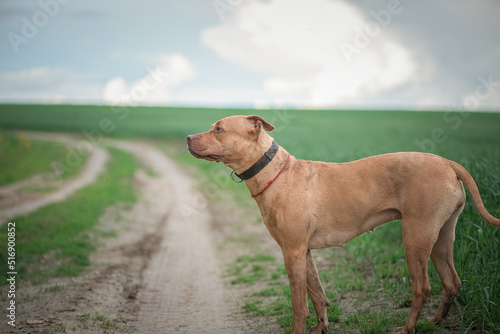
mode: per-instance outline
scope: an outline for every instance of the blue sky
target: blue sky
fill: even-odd
[[[387,108],[476,110],[481,109],[500,110],[500,2],[495,0],[445,1],[419,0],[363,0],[357,1],[313,0],[144,0],[140,1],[96,0],[1,0],[0,5],[0,102],[84,103],[101,104],[208,106],[221,107]]]

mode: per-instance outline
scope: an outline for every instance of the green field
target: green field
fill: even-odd
[[[104,137],[147,137],[183,146],[186,135],[206,131],[212,123],[225,116],[236,114],[258,114],[278,128],[271,135],[296,158],[343,162],[383,153],[402,151],[422,151],[434,153],[458,162],[467,168],[478,184],[485,206],[495,216],[500,217],[500,113],[376,111],[310,110],[272,110],[216,109],[125,107],[0,105],[0,131],[19,130],[34,130],[80,133],[84,139],[99,144]],[[488,225],[477,214],[469,198],[456,230],[454,254],[456,269],[464,285],[455,304],[460,311],[462,332],[471,329],[493,332],[500,327],[500,267],[497,262],[500,257],[500,230]],[[392,296],[395,305],[402,305],[410,294],[409,278],[404,267],[404,256],[399,223],[393,223],[354,240],[344,248],[338,268],[320,272],[328,296],[334,300],[344,293],[359,291],[376,298],[380,290]],[[257,296],[247,302],[247,312],[256,316],[277,315],[279,324],[288,332],[291,327],[291,307],[289,301],[289,290],[274,284],[272,277],[283,274],[282,267],[269,265],[269,261],[251,257],[234,266],[241,269],[235,284],[251,284],[257,280],[264,280],[269,286]],[[397,314],[383,315],[386,311],[368,310],[346,317],[333,302],[329,313],[330,323],[337,323],[347,328],[360,328],[362,324],[369,322],[376,323],[377,328],[367,328],[361,332],[385,332],[391,326],[386,323],[402,316]],[[194,159],[183,149],[176,157],[182,163],[190,163],[205,172],[209,181],[214,172],[225,168],[221,165]],[[238,205],[248,205],[248,191],[242,186],[230,184],[227,189],[237,194]],[[430,273],[433,297],[437,298],[441,291],[438,276],[432,267]],[[339,257],[339,250],[334,249],[329,252],[332,259]],[[2,164],[2,175],[9,168]],[[425,323],[418,328],[425,332]],[[26,261],[31,261],[27,250]],[[404,317],[396,322],[402,324]],[[368,269],[369,275],[363,274]]]
[[[51,174],[55,173],[50,164],[54,161],[59,161],[61,156],[64,156],[65,148],[61,143],[57,143],[45,141],[34,141],[24,136],[21,132],[16,134],[12,133],[4,133],[0,132],[0,161],[2,164],[2,172],[0,175],[0,186],[23,180],[33,175],[41,173]]]

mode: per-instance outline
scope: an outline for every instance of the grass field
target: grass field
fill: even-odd
[[[188,108],[124,108],[77,106],[42,106],[0,105],[0,130],[17,130],[21,129],[80,133],[88,141],[99,143],[103,137],[147,137],[178,143],[184,142],[186,135],[208,130],[210,125],[222,117],[234,114],[259,114],[278,128],[272,134],[281,145],[298,158],[338,162],[349,161],[372,155],[400,151],[422,151],[435,153],[458,162],[465,166],[476,180],[486,207],[495,216],[500,217],[500,113],[422,112],[387,111],[284,111],[192,109]],[[328,295],[334,302],[329,309],[330,322],[339,324],[343,328],[362,328],[361,333],[384,333],[396,323],[401,324],[406,315],[386,309],[368,308],[363,306],[366,300],[389,295],[397,309],[406,302],[411,293],[409,278],[405,269],[400,224],[391,223],[352,241],[343,249],[326,250],[322,255],[336,264],[336,268],[321,271],[320,275]],[[489,225],[478,216],[469,197],[467,205],[457,227],[454,254],[456,268],[464,285],[455,304],[460,309],[462,333],[474,328],[493,333],[500,327],[500,268],[497,263],[500,256],[500,231]],[[252,254],[235,264],[235,284],[250,284],[260,280],[268,286],[247,302],[247,312],[256,316],[275,315],[285,332],[290,331],[292,315],[288,288],[276,284],[276,278],[284,275],[282,264],[275,262],[264,254],[259,258]],[[224,166],[194,159],[185,150],[176,157],[182,163],[188,163],[205,172],[209,183],[212,176],[221,171],[230,172]],[[340,296],[347,293],[363,295],[365,300],[359,300],[357,313],[345,315],[335,302]],[[231,183],[223,188],[237,194],[238,205],[250,205],[248,189]],[[441,292],[439,278],[432,267],[430,273],[433,295],[436,299]],[[418,327],[422,333],[433,329],[422,321]],[[25,237],[38,236],[37,232],[25,230]],[[109,198],[101,203],[93,203],[98,207],[110,204]],[[30,261],[28,250],[25,261]]]
[[[44,141],[33,141],[26,137],[21,133],[14,133],[0,132],[0,161],[2,165],[2,172],[0,175],[0,186],[11,183],[23,180],[31,176],[42,173],[51,174],[55,174],[51,164],[54,161],[59,161],[61,156],[64,156],[65,150],[63,144]]]

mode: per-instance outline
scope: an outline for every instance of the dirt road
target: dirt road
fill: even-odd
[[[133,179],[139,194],[139,199],[131,209],[120,204],[108,209],[106,214],[101,218],[100,229],[118,231],[117,237],[103,239],[91,258],[91,265],[88,271],[76,278],[52,279],[43,286],[24,286],[19,292],[19,325],[13,333],[67,332],[66,333],[243,333],[255,332],[252,322],[241,312],[241,293],[234,290],[223,280],[220,257],[214,245],[214,235],[212,229],[213,217],[195,188],[196,182],[180,169],[163,153],[149,143],[111,140],[105,144],[132,153],[142,166]],[[105,148],[93,151],[100,159],[100,165],[94,163],[94,168],[85,168],[79,178],[88,179],[89,169],[97,176],[103,168],[108,155]],[[70,195],[71,184],[65,183],[56,192]],[[35,210],[32,204],[20,203],[18,207],[28,211]],[[57,135],[43,134],[44,140],[58,140]],[[16,215],[22,214],[23,210],[18,209]],[[96,157],[91,155],[89,164]]]
[[[209,210],[200,210],[200,195],[194,192],[195,183],[161,152],[147,145],[127,142],[113,142],[114,146],[130,152],[156,173],[169,181],[158,195],[168,200],[169,214],[160,247],[150,260],[143,277],[143,286],[138,295],[138,299],[142,304],[135,326],[140,333],[212,333],[237,332],[238,324],[231,315],[231,298],[226,293],[221,277],[221,271],[216,256],[210,229],[212,217]]]

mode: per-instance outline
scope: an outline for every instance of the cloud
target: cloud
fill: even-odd
[[[264,100],[280,100],[290,104],[307,107],[322,107],[355,102],[365,98],[372,98],[414,80],[416,75],[416,66],[410,52],[391,36],[386,28],[391,22],[392,18],[405,8],[401,7],[391,13],[389,8],[381,10],[388,11],[389,16],[377,16],[365,17],[354,7],[343,1],[315,0],[275,0],[269,3],[257,1],[248,1],[236,8],[232,17],[219,26],[206,29],[201,34],[202,42],[222,57],[245,67],[260,71],[269,76],[264,83],[260,103]]]
[[[32,67],[32,68],[16,71],[0,72],[0,100],[4,102],[26,102],[39,103],[90,102],[97,103],[100,101],[96,98],[103,87],[98,84],[89,82],[91,78],[87,75],[79,73],[67,68],[59,67]]]
[[[230,106],[233,107],[246,107],[261,96],[261,90],[252,88],[226,87],[219,87],[199,86],[197,87],[190,87],[175,93],[175,100],[176,104],[190,106],[203,106],[215,108],[222,108]]]
[[[116,77],[109,80],[104,87],[102,94],[104,102],[108,104],[119,105],[163,105],[173,101],[174,97],[171,91],[176,87],[182,83],[196,77],[196,72],[189,60],[180,54],[167,55],[155,56],[157,60],[157,66],[153,68],[149,66],[145,67],[146,76],[132,83],[128,83],[121,77]]]

